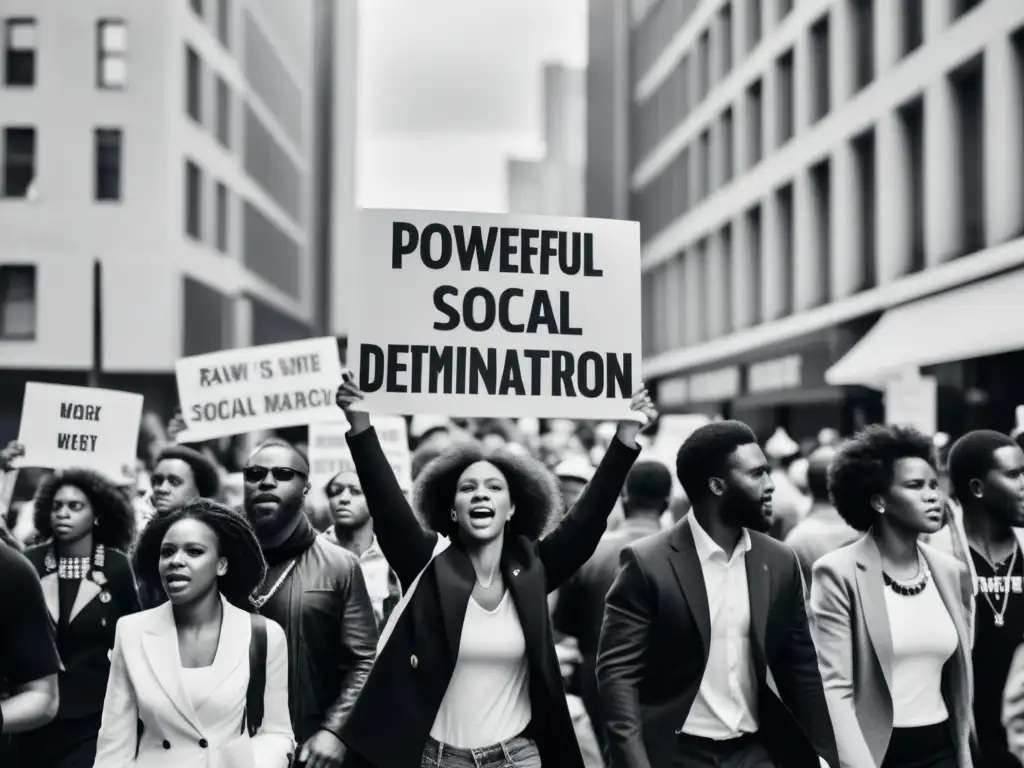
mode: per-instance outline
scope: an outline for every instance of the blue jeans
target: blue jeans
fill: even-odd
[[[523,736],[517,736],[505,741],[489,746],[472,749],[459,748],[440,743],[429,737],[421,759],[421,768],[543,768],[537,746],[533,740]]]

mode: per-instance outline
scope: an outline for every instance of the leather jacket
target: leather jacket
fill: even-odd
[[[297,559],[293,570],[261,608],[260,613],[282,625],[287,638],[289,663],[289,704],[295,737],[300,745],[320,730],[326,730],[338,736],[364,684],[375,659],[378,634],[375,616],[359,562],[354,554],[317,538]],[[292,561],[288,560],[271,567],[260,593],[268,593]]]

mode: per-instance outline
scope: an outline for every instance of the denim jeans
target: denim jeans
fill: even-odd
[[[472,749],[453,747],[428,738],[421,760],[421,768],[542,768],[539,752],[534,741],[524,736],[517,736],[494,745]]]

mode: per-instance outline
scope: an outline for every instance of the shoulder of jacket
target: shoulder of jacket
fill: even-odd
[[[643,558],[660,555],[663,550],[670,547],[673,534],[673,529],[668,529],[635,539],[621,547],[620,552],[627,550],[631,551],[637,558]]]
[[[852,573],[856,565],[856,555],[853,549],[855,542],[823,555],[817,559],[812,567],[812,573],[825,572],[834,575],[844,577]]]
[[[351,552],[340,545],[334,544],[325,538],[318,536],[315,540],[313,545],[318,551],[323,560],[343,570],[346,574],[354,568],[359,566],[359,558]]]

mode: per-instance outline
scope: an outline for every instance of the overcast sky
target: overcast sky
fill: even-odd
[[[582,66],[586,60],[586,0],[365,0],[360,6],[358,204],[365,207],[457,209],[503,212],[506,206],[505,161],[508,155],[541,153],[542,66],[547,60]]]

